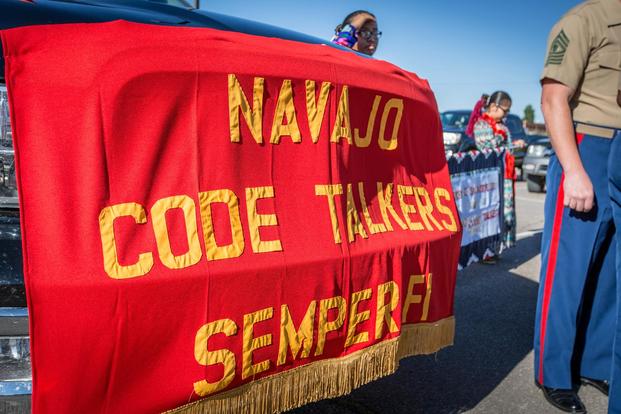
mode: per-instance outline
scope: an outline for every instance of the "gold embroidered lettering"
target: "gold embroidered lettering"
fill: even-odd
[[[193,384],[195,393],[202,397],[212,394],[225,388],[233,381],[235,374],[236,359],[234,353],[227,349],[222,349],[214,351],[208,351],[208,341],[211,336],[221,333],[227,336],[231,336],[237,334],[237,326],[231,319],[221,319],[204,325],[198,330],[195,339],[194,355],[196,360],[200,365],[209,366],[223,363],[224,367],[223,377],[219,381],[211,383],[205,380],[198,381]]]
[[[281,307],[280,334],[279,348],[277,365],[282,365],[286,362],[287,350],[291,348],[291,353],[294,361],[302,348],[300,358],[308,358],[310,353],[313,342],[313,330],[316,307],[316,301],[312,301],[309,306],[297,330],[295,328],[288,306],[284,303]]]
[[[315,194],[318,196],[326,196],[328,203],[329,212],[330,216],[333,235],[335,243],[337,244],[342,242],[338,223],[336,205],[334,199],[336,195],[343,195],[343,189],[341,184],[335,184],[333,185],[315,185]]]
[[[399,287],[394,281],[390,281],[383,284],[378,285],[377,290],[378,291],[376,321],[375,338],[378,339],[382,338],[384,324],[387,325],[390,333],[398,332],[399,329],[395,321],[392,316],[392,312],[397,308],[399,301]],[[390,295],[389,303],[385,303],[386,293]]]
[[[163,198],[157,201],[151,208],[152,223],[160,259],[165,266],[171,269],[179,269],[194,265],[199,262],[202,256],[202,252],[198,232],[196,217],[195,204],[193,199],[185,195],[180,195]],[[166,212],[172,209],[181,209],[184,217],[186,236],[189,250],[185,253],[177,256],[173,254],[170,243],[168,227],[166,220]]]
[[[449,191],[444,188],[439,187],[434,190],[434,196],[436,208],[443,214],[449,218],[448,222],[441,220],[442,224],[446,230],[453,232],[457,232],[457,224],[454,216],[450,208],[442,204],[441,198],[447,201],[451,202],[451,196]]]
[[[315,356],[319,356],[323,354],[327,335],[330,332],[340,329],[343,325],[345,318],[347,305],[345,299],[341,295],[327,299],[320,300],[319,320],[318,325],[318,339]],[[335,320],[328,322],[328,310],[338,308],[338,314]]]
[[[293,99],[293,90],[291,84],[291,80],[285,79],[282,84],[279,95],[272,125],[270,141],[273,144],[279,144],[281,136],[290,136],[293,142],[297,143],[301,143],[301,136],[298,125],[296,115]],[[287,124],[283,125],[283,119],[286,119]]]
[[[376,95],[373,103],[367,124],[366,136],[360,136],[360,132],[358,128],[354,128],[354,141],[357,147],[364,148],[369,146],[371,141],[376,117],[379,106],[381,99],[381,95]]]
[[[338,143],[344,137],[351,146],[352,143],[352,135],[350,119],[349,100],[348,86],[344,84],[340,97],[336,116],[331,135],[331,142]]]
[[[241,110],[244,119],[255,141],[260,144],[263,143],[262,130],[263,102],[264,79],[260,77],[254,77],[253,94],[253,106],[251,108],[238,80],[234,74],[228,74],[228,81],[229,120],[230,132],[230,138],[231,142],[240,142],[240,130],[239,111]]]
[[[361,323],[369,319],[370,317],[370,310],[366,310],[358,313],[358,306],[361,301],[368,300],[372,297],[372,289],[370,288],[364,290],[352,293],[348,329],[345,347],[349,347],[355,344],[367,342],[369,339],[369,335],[367,331],[356,334],[356,327]]]
[[[423,225],[419,222],[413,222],[410,217],[409,214],[417,212],[414,206],[407,203],[405,199],[405,195],[413,195],[413,188],[410,186],[406,186],[398,185],[398,196],[400,203],[401,209],[410,230],[417,230],[415,231],[423,230]]]
[[[385,224],[389,231],[393,231],[393,227],[390,221],[388,214],[389,211],[392,217],[403,230],[407,229],[408,227],[398,215],[393,206],[392,202],[393,184],[391,183],[386,184],[386,189],[384,192],[382,183],[378,181],[377,188],[378,198],[381,214]]]
[[[199,198],[202,226],[204,235],[206,250],[206,255],[208,260],[217,260],[238,257],[243,253],[244,247],[244,239],[239,210],[239,202],[237,196],[230,190],[224,189],[208,191],[199,193]],[[218,202],[225,204],[228,208],[232,240],[230,244],[222,246],[218,246],[215,236],[211,207],[211,204]]]
[[[355,205],[352,187],[352,183],[347,183],[347,222],[348,240],[351,244],[355,239],[355,235],[357,234],[364,238],[369,238],[360,220],[359,214]]]
[[[272,186],[266,186],[264,187],[246,188],[247,213],[249,226],[250,237],[253,250],[256,253],[261,253],[278,251],[282,251],[282,246],[280,240],[263,241],[260,237],[259,227],[277,226],[278,222],[275,214],[259,214],[256,210],[256,204],[258,199],[270,198],[274,198],[274,190]]]
[[[379,147],[384,150],[396,150],[398,142],[397,139],[403,112],[403,99],[393,98],[386,103],[382,116],[379,133]],[[391,136],[389,140],[385,139],[386,124],[391,110],[397,110]]]
[[[317,144],[322,124],[331,86],[331,82],[322,82],[318,99],[316,101],[315,87],[316,83],[312,80],[306,80],[306,100],[307,116],[312,142]]]
[[[258,349],[268,346],[272,344],[272,334],[270,333],[256,337],[254,337],[254,325],[260,322],[273,318],[273,309],[272,307],[244,315],[243,338],[242,361],[242,379],[246,379],[254,376],[269,369],[270,365],[270,360],[265,360],[257,363],[253,363],[253,352]]]
[[[136,262],[131,265],[121,265],[118,260],[117,246],[114,231],[114,219],[121,217],[128,216],[133,218],[137,224],[143,224],[147,221],[145,209],[142,205],[135,203],[122,203],[103,208],[100,213],[99,218],[100,233],[102,242],[104,264],[104,268],[109,277],[116,279],[124,279],[136,277],[144,275],[150,271],[153,265],[153,256],[151,252],[140,253]]]

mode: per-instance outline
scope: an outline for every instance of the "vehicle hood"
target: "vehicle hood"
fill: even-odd
[[[462,128],[451,126],[443,126],[443,132],[463,133],[466,131]]]

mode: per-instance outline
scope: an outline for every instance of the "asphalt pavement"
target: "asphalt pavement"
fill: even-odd
[[[398,413],[452,414],[461,413],[561,413],[549,405],[533,382],[533,329],[539,277],[540,257],[539,251],[543,221],[544,194],[528,193],[524,182],[518,182],[517,187],[516,202],[518,241],[515,247],[504,252],[496,265],[473,264],[458,273],[455,300],[456,329],[455,344],[432,355],[403,358],[396,373],[368,384],[343,397],[320,401],[289,412],[289,414],[323,414],[340,413],[373,414]],[[590,414],[604,414],[607,410],[607,398],[592,388],[580,388],[579,393]]]

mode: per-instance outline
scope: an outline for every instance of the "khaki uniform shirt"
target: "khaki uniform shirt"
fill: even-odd
[[[559,82],[571,88],[574,92],[570,105],[574,121],[613,128],[621,128],[621,109],[616,102],[616,97],[621,75],[621,0],[588,0],[569,11],[553,28],[550,33],[544,69],[540,79],[548,78]]]

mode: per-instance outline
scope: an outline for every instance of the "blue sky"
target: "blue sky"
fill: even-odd
[[[548,33],[555,22],[568,10],[581,1],[575,0],[539,0],[501,1],[497,0],[373,1],[368,0],[355,2],[339,0],[288,1],[282,0],[245,1],[239,0],[201,0],[201,8],[216,12],[276,25],[323,38],[330,38],[334,28],[350,12],[357,9],[367,9],[377,16],[380,29],[383,33],[375,58],[389,61],[430,81],[441,111],[451,109],[471,109],[481,93],[504,89],[513,96],[513,112],[522,116],[524,107],[531,103],[535,109],[537,119],[541,122],[539,77],[543,64]]]

